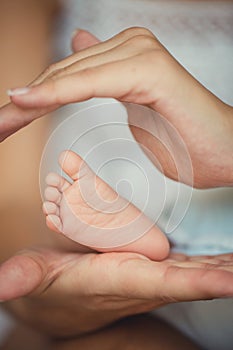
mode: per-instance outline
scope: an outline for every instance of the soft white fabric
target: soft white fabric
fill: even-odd
[[[71,52],[69,44],[72,31],[76,28],[84,28],[92,32],[101,39],[106,39],[129,26],[144,26],[152,30],[173,55],[205,86],[227,103],[233,104],[233,67],[232,63],[233,51],[233,4],[228,2],[161,1],[119,0],[67,0],[62,2],[66,9],[63,25],[59,25],[58,46],[57,54],[65,56]],[[115,126],[113,124],[103,127],[102,124],[108,122],[126,122],[126,115],[118,111],[114,104],[109,111],[109,106],[94,108],[91,113],[81,112],[68,122],[66,118],[88,106],[101,105],[110,101],[96,99],[83,104],[67,106],[58,112],[51,125],[52,130],[62,121],[66,120],[62,127],[57,130],[50,140],[42,166],[41,177],[43,178],[49,164],[49,170],[60,171],[56,164],[58,155],[62,149],[71,148],[87,159],[96,172],[102,166],[99,174],[114,187],[122,177],[130,182],[134,189],[132,201],[154,220],[159,217],[158,224],[164,228],[173,208],[179,185],[168,180],[166,184],[168,192],[164,191],[164,179],[145,157],[138,145],[134,144],[128,156],[135,162],[122,162],[128,140],[133,143],[133,138],[125,125]],[[190,254],[213,254],[233,251],[233,189],[218,189],[205,191],[195,190],[188,210],[184,219],[171,236],[177,245],[177,249]],[[227,350],[232,348],[233,341],[232,324],[233,326],[232,300],[221,301],[186,303],[169,306],[162,309],[157,313],[184,331],[208,350],[222,349]],[[110,162],[113,149],[110,142],[106,142],[107,148],[97,147],[107,141],[114,140],[120,137],[124,139],[118,149],[119,159]],[[186,186],[180,186],[181,194],[178,205],[182,210],[187,204],[190,192]],[[120,193],[126,197],[130,197],[130,190],[123,188]],[[95,128],[77,140],[78,136],[82,135],[90,128]],[[159,216],[163,199],[165,201],[162,214]],[[147,204],[144,208],[145,200]]]
[[[170,305],[161,309],[157,314],[190,337],[203,348],[207,350],[232,350],[233,338],[232,332],[233,318],[232,314],[233,308],[233,299],[219,299],[219,300],[182,303]]]

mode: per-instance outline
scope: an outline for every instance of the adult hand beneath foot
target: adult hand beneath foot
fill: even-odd
[[[188,73],[167,51],[154,36],[151,32],[143,28],[131,28],[117,35],[108,41],[94,45],[97,39],[85,32],[78,33],[73,43],[74,49],[84,49],[77,53],[49,67],[34,83],[32,88],[11,91],[13,101],[15,105],[3,108],[0,112],[0,125],[2,139],[17,129],[49,111],[53,110],[64,104],[86,100],[93,97],[112,97],[121,101],[134,103],[148,106],[164,117],[159,124],[151,118],[142,118],[140,127],[134,127],[134,119],[130,116],[131,129],[136,140],[155,155],[155,163],[159,162],[165,174],[169,177],[202,188],[222,186],[231,186],[233,182],[233,117],[232,107],[225,104],[207,90]],[[180,155],[180,147],[167,128],[165,119],[178,131],[186,146],[191,158],[195,180],[187,177],[185,164],[178,174],[172,158]],[[162,142],[143,129],[149,124],[149,130],[155,128]],[[169,154],[166,148],[169,144],[169,150],[173,154]],[[77,44],[79,38],[81,44]]]
[[[173,302],[216,298],[233,296],[233,255],[229,254],[213,257],[189,257],[179,254],[172,255],[162,262],[154,262],[138,254],[132,253],[114,253],[94,254],[68,253],[64,251],[37,248],[30,250],[24,251],[11,258],[0,267],[0,300],[9,301],[6,305],[16,316],[50,336],[57,337],[70,337],[95,330],[123,317],[148,311]]]

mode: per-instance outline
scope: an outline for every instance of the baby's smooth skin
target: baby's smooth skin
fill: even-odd
[[[43,205],[43,210],[46,216],[47,226],[54,231],[61,232],[67,237],[79,243],[83,243],[96,250],[103,252],[117,251],[124,252],[133,252],[141,254],[153,260],[159,261],[165,259],[169,252],[169,242],[165,235],[131,203],[120,197],[112,188],[96,175],[78,155],[72,151],[62,152],[59,160],[62,170],[68,175],[71,180],[70,182],[63,177],[54,173],[50,173],[47,177],[46,181],[48,186],[45,191],[45,196],[46,200]],[[120,242],[116,235],[121,234]],[[92,232],[96,239],[92,240]],[[87,244],[89,239],[91,244]]]

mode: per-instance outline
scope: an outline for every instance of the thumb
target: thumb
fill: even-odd
[[[42,290],[56,278],[56,273],[63,267],[65,263],[71,259],[72,255],[65,254],[61,252],[48,249],[41,249],[30,249],[21,251],[9,259],[0,266],[0,301],[6,301],[28,295],[33,292]]]
[[[78,29],[73,33],[71,45],[73,52],[77,52],[99,43],[101,41],[94,36],[94,35],[87,31]]]
[[[20,297],[28,294],[38,287],[43,279],[45,267],[40,259],[35,258],[34,254],[28,254],[24,253],[21,255],[16,255],[11,258],[1,265],[0,270],[0,300],[5,301]]]

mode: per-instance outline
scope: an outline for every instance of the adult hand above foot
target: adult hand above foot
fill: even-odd
[[[102,327],[116,320],[126,316],[141,313],[174,302],[216,298],[233,296],[233,258],[232,254],[210,257],[189,257],[179,254],[174,254],[162,262],[154,262],[138,254],[132,253],[122,253],[86,254],[47,249],[34,248],[34,249],[24,251],[11,258],[0,267],[0,300],[7,301],[6,305],[17,317],[51,336],[58,337],[67,337],[82,334]]]
[[[139,143],[154,154],[155,164],[160,163],[164,174],[169,177],[195,186],[201,188],[223,186],[231,186],[233,182],[232,140],[233,126],[232,107],[225,104],[207,90],[188,73],[168,52],[154,36],[151,32],[143,28],[131,28],[104,42],[94,45],[97,41],[87,33],[81,31],[73,42],[73,47],[77,49],[76,41],[79,35],[85,35],[88,48],[84,49],[85,45],[80,44],[81,51],[49,67],[34,83],[32,89],[11,90],[13,103],[24,110],[26,123],[64,104],[86,100],[93,97],[112,97],[121,101],[145,105],[157,112],[164,118],[160,123],[153,122],[153,118],[141,118],[141,124],[139,128],[134,126],[134,121],[130,115],[129,122],[134,136]],[[185,167],[178,173],[172,158],[180,152],[179,145],[170,134],[165,121],[169,122],[176,130],[187,147],[192,162],[194,177],[194,181],[185,174]],[[144,129],[149,123],[149,129],[155,128],[161,137],[161,141]],[[3,109],[0,113],[0,123],[8,111]],[[13,127],[19,122],[16,113],[12,120],[16,120]],[[1,130],[7,134],[6,127],[0,125]],[[169,144],[172,155],[165,148]]]

